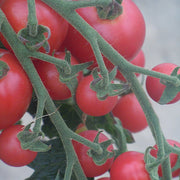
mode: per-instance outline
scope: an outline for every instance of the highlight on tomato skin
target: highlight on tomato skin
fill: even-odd
[[[147,75],[146,82],[146,89],[148,94],[151,98],[153,100],[158,103],[166,87],[165,85],[160,82],[160,79],[154,77],[148,76]],[[155,71],[169,75],[170,75],[177,66],[176,64],[170,63],[161,63],[152,68],[152,71]],[[180,92],[178,93],[177,93],[176,97],[168,103],[166,104],[171,104],[175,103],[180,100]],[[178,74],[180,74],[180,70],[179,69]]]
[[[95,164],[92,158],[88,156],[88,153],[87,153],[90,148],[85,145],[74,140],[72,140],[73,145],[76,153],[78,157],[80,163],[84,172],[87,177],[94,177],[99,176],[103,174],[108,171],[111,167],[114,159],[113,157],[108,159],[107,160],[104,164],[100,166]],[[98,133],[98,131],[94,130],[88,130],[86,131],[80,132],[79,135],[93,142]],[[99,143],[100,143],[109,139],[107,136],[102,133],[100,133],[99,138]],[[112,151],[114,149],[113,145],[110,145],[107,149],[108,151]]]
[[[90,87],[91,82],[93,81],[93,76],[91,75],[87,75],[89,76],[85,76],[79,83],[76,90],[76,102],[80,109],[86,114],[92,116],[102,116],[107,114],[112,111],[112,110],[115,106],[116,105],[118,100],[118,96],[109,96],[104,100],[99,100],[97,96],[95,91],[93,91]]]
[[[123,127],[134,133],[139,132],[145,129],[148,125],[146,118],[146,117],[141,106],[134,93],[129,93],[119,98],[119,99],[116,105],[113,109],[112,112],[115,117],[119,118],[119,119],[121,122]]]
[[[175,165],[178,159],[178,155],[174,153],[171,153],[170,156],[170,163],[172,169]],[[171,139],[167,139],[167,142],[172,146],[176,146],[180,148],[180,143],[176,141]],[[157,156],[158,148],[156,144],[155,146],[154,144],[153,149],[151,149],[150,154],[156,158],[157,158]],[[180,174],[180,168],[176,169],[176,170],[172,172],[172,177],[178,177]],[[161,178],[162,176],[162,171],[161,164],[158,169],[158,173]]]
[[[9,127],[5,129],[4,129],[0,135],[0,159],[5,163],[11,166],[18,167],[24,166],[29,164],[30,163],[36,158],[37,154],[38,153],[33,151],[27,150],[23,150],[21,147],[20,142],[17,137],[17,134],[23,130],[24,126],[22,125],[13,125]]]

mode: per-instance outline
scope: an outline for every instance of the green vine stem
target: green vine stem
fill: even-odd
[[[20,62],[22,66],[28,75],[38,98],[46,97],[45,106],[45,108],[48,114],[52,114],[51,115],[50,117],[52,122],[55,126],[58,132],[63,143],[67,158],[67,165],[69,165],[70,161],[74,162],[73,169],[78,178],[82,178],[80,179],[85,180],[87,179],[82,170],[79,163],[72,144],[71,140],[73,139],[82,143],[88,146],[95,151],[99,153],[103,152],[99,144],[91,142],[75,133],[68,128],[61,116],[56,107],[54,103],[50,97],[39,76],[30,58],[32,52],[27,49],[18,39],[17,36],[10,25],[1,9],[0,11],[1,27],[1,32],[6,39],[10,45],[13,51]],[[46,59],[47,58],[46,54],[44,58],[43,57],[43,53],[34,53],[36,54],[40,54],[34,57],[36,58],[41,57],[42,59]],[[68,168],[65,175],[65,180],[71,180],[68,178],[70,178],[68,174],[71,174],[71,172],[67,172]],[[58,60],[60,59],[55,59]]]
[[[63,1],[53,0],[55,1],[47,0],[42,0],[54,9],[74,26],[91,44],[92,46],[93,37],[95,41],[96,39],[102,53],[110,60],[113,64],[118,66],[120,70],[123,75],[132,86],[132,89],[140,103],[142,107],[147,118],[148,123],[158,147],[159,151],[158,152],[159,157],[162,158],[165,156],[165,149],[164,136],[160,126],[159,120],[151,105],[151,104],[139,82],[132,71],[136,71],[135,68],[131,68],[134,66],[130,66],[128,62],[109,44],[91,27],[84,21],[82,19],[75,11],[71,11],[73,10],[72,5],[77,3],[75,2],[71,2],[71,7],[72,9],[69,8],[68,4],[69,2],[61,0]],[[171,178],[171,170],[169,160],[169,158],[163,162],[162,165],[163,176],[163,180],[170,180]],[[150,73],[150,71],[140,70],[140,69],[136,72],[139,72],[139,70],[145,74],[147,73],[151,75],[157,76],[162,78],[168,78],[168,81],[171,81],[177,83],[178,79],[177,78],[167,77],[167,75],[156,73]],[[79,7],[83,7],[84,3],[80,4],[83,1],[79,1]],[[89,2],[89,6],[91,6],[92,5],[90,0]],[[73,6],[77,8],[77,6],[75,5]]]

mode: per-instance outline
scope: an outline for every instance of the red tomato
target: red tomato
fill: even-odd
[[[178,159],[178,155],[173,153],[170,154],[170,158],[171,168],[172,168],[174,167]],[[157,154],[158,150],[157,145],[154,145],[153,148],[155,149],[151,149],[150,154],[155,157],[157,158]],[[168,139],[167,142],[172,146],[176,145],[176,146],[180,148],[180,143],[176,141]],[[180,174],[180,168],[172,172],[172,177],[178,177]],[[158,171],[159,176],[162,177],[162,171],[161,166],[159,166]]]
[[[59,80],[59,73],[55,65],[53,64],[37,60],[35,61],[34,62],[35,66],[42,80],[50,95],[53,100],[63,100],[67,99],[71,97],[71,93],[68,87],[63,83]],[[56,58],[63,59],[65,58],[65,52],[56,52],[54,55]],[[73,65],[78,64],[78,62],[72,55],[71,57],[71,64]],[[82,76],[82,72],[81,71],[78,75],[79,82]]]
[[[93,116],[102,116],[110,112],[115,106],[118,100],[118,96],[109,96],[104,100],[99,100],[97,97],[96,92],[91,89],[90,86],[90,85],[93,80],[93,76],[91,75],[90,75],[83,78],[78,85],[77,89],[76,90],[76,100],[77,104],[82,111],[88,115]]]
[[[113,115],[119,118],[121,122],[123,127],[131,131],[132,132],[138,132],[144,129],[148,126],[146,118],[142,108],[141,107],[134,93],[130,93],[121,97],[118,101],[118,102],[112,111]]]
[[[77,9],[78,14],[91,26],[108,42],[123,56],[128,60],[133,59],[141,48],[144,41],[145,35],[145,24],[143,16],[138,8],[132,0],[126,0],[122,2],[123,9],[123,13],[118,17],[113,20],[104,20],[99,18],[97,11],[95,7],[89,7]],[[70,25],[66,38],[63,44],[63,46],[70,50],[75,57],[79,59],[80,62],[95,61],[95,57],[92,50],[90,45],[77,30]],[[112,65],[109,61],[107,66]],[[105,57],[104,59],[106,62],[107,60]],[[95,67],[98,64],[94,64]]]
[[[32,86],[26,74],[21,66],[15,56],[8,51],[3,49],[0,49],[0,53],[1,57],[0,56],[0,61],[4,61],[9,66],[9,70],[7,74],[2,78],[0,80],[0,130],[6,128],[11,125],[19,121],[26,111],[30,103],[32,95]]]
[[[145,65],[145,58],[144,53],[141,49],[134,59],[133,59],[129,62],[132,63],[132,64],[137,66],[144,67]],[[118,71],[116,77],[118,79],[122,81],[126,81],[126,80],[122,74],[121,75],[120,71]],[[141,74],[136,73],[135,74],[137,77]]]
[[[13,166],[17,167],[24,166],[30,163],[34,160],[37,155],[37,152],[35,152],[28,150],[23,150],[21,147],[20,142],[17,137],[17,134],[23,130],[24,126],[20,125],[15,125],[8,127],[9,128],[3,130],[3,131],[0,135],[0,159],[7,164]]]
[[[160,82],[160,79],[154,77],[148,76],[146,79],[146,88],[147,92],[152,99],[157,102],[159,101],[164,91],[166,86]],[[177,67],[177,65],[170,63],[163,63],[161,64],[160,64],[154,67],[152,70],[155,71],[169,75],[171,74],[173,70]],[[177,102],[179,99],[180,101],[180,91],[173,100],[168,103],[169,104],[171,104]],[[178,74],[180,74],[180,70],[179,69]]]
[[[113,162],[113,158],[108,159],[103,165],[99,166],[94,163],[92,158],[88,156],[88,154],[87,153],[90,148],[80,143],[73,140],[72,142],[76,153],[78,157],[80,163],[84,172],[87,177],[93,177],[98,176],[104,173],[109,170]],[[84,131],[80,133],[79,134],[79,135],[91,141],[94,141],[95,138],[98,132],[99,131],[91,130],[86,130],[88,131]],[[105,135],[101,133],[99,137],[99,142],[102,142],[108,140],[108,139]],[[108,151],[112,151],[113,150],[113,146],[111,144],[108,148]]]
[[[68,27],[68,23],[58,14],[51,8],[42,1],[40,0],[36,0],[36,13],[39,25],[40,24],[48,27],[51,31],[51,36],[48,41],[51,49],[51,53],[55,50],[59,49],[67,33]],[[4,12],[9,22],[13,28],[16,33],[20,30],[26,27],[27,23],[28,11],[27,0],[5,0],[1,6],[2,11]],[[5,39],[2,35],[0,35],[0,39],[6,48],[10,49],[10,47]]]
[[[150,180],[150,177],[148,173],[145,168],[144,155],[143,153],[132,151],[128,151],[118,156],[113,163],[113,164],[110,170],[110,179],[113,180]]]

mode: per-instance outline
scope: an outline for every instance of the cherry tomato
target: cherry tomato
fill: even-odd
[[[68,24],[66,20],[65,20],[57,13],[51,8],[42,1],[40,0],[36,0],[36,14],[38,21],[39,24],[49,27],[49,28],[51,32],[51,36],[48,41],[51,49],[50,53],[51,53],[55,50],[59,49],[67,33],[68,28]],[[18,32],[22,29],[26,27],[27,23],[28,11],[27,0],[5,0],[1,5],[2,10],[5,14],[9,22],[13,28],[16,33]],[[0,39],[4,45],[7,49],[10,49],[10,47],[5,39],[2,35],[0,35]],[[40,49],[43,51],[45,50]]]
[[[37,152],[35,152],[28,150],[23,150],[21,147],[20,142],[17,137],[17,134],[23,130],[24,126],[20,125],[13,125],[4,130],[0,135],[0,159],[8,165],[17,167],[24,166],[32,162],[35,158],[37,156]]]
[[[116,158],[110,170],[110,179],[113,180],[150,180],[149,174],[148,173],[145,168],[144,155],[143,153],[133,151],[129,151],[124,153],[123,153]]]
[[[175,165],[177,161],[178,157],[178,155],[173,153],[172,153],[170,155],[170,159],[171,167],[172,169]],[[180,143],[176,141],[168,139],[167,138],[167,142],[172,146],[176,146],[180,148]],[[153,148],[155,149],[151,149],[150,154],[155,157],[157,158],[157,154],[158,150],[157,145],[154,145]],[[180,174],[180,168],[178,168],[178,169],[172,172],[172,177],[178,177]],[[158,171],[159,176],[162,177],[162,170],[161,166],[159,166]]]
[[[66,84],[62,83],[59,79],[59,73],[55,65],[50,63],[35,60],[34,63],[37,70],[42,80],[50,95],[53,100],[63,100],[67,99],[71,97],[71,92],[67,86]],[[63,59],[65,58],[65,52],[56,52],[54,55],[56,58]],[[71,57],[71,63],[72,65],[79,64],[77,60],[72,56]],[[81,72],[77,74],[79,82],[82,77],[82,72]]]
[[[81,8],[77,9],[78,14],[91,26],[110,44],[123,56],[128,60],[132,60],[140,50],[144,41],[145,35],[145,23],[142,14],[138,8],[132,0],[126,0],[122,2],[123,12],[121,15],[113,20],[104,20],[99,18],[97,11],[95,7],[89,7]],[[72,52],[72,54],[82,62],[92,61],[96,62],[93,52],[90,45],[77,30],[70,25],[69,28],[68,33],[64,42],[62,45]],[[108,67],[111,63],[104,57]],[[94,66],[98,66],[95,62]]]
[[[112,111],[112,112],[114,116],[119,118],[121,122],[123,127],[131,131],[132,132],[138,132],[144,129],[148,126],[146,118],[142,108],[141,107],[134,93],[130,93],[121,97],[118,101],[118,102]]]
[[[166,86],[160,82],[160,79],[154,77],[148,76],[146,79],[146,88],[147,92],[152,99],[157,102],[159,101],[164,91]],[[163,64],[159,64],[153,68],[151,69],[154,71],[155,71],[169,75],[171,74],[173,70],[177,67],[177,65],[170,63],[161,63]],[[171,104],[177,102],[179,99],[180,101],[180,91],[173,100],[172,100],[168,103],[166,104]],[[180,74],[180,70],[179,69],[178,74]]]
[[[90,85],[93,80],[93,76],[91,75],[85,77],[80,81],[76,90],[76,100],[77,104],[82,111],[87,114],[91,116],[102,116],[110,112],[115,106],[118,100],[118,96],[109,96],[104,100],[99,100],[96,95],[96,92],[91,89],[90,86]]]
[[[3,49],[0,49],[0,61],[4,61],[9,66],[9,70],[6,75],[2,78],[0,80],[0,130],[6,128],[11,125],[19,121],[26,111],[30,103],[32,95],[32,86],[25,72],[19,63],[15,56],[8,51]]]
[[[98,176],[104,173],[109,170],[113,162],[113,158],[108,159],[104,164],[100,166],[96,165],[91,157],[89,157],[87,153],[90,148],[80,143],[73,140],[73,145],[76,153],[78,157],[80,163],[84,172],[87,177],[93,177]],[[80,133],[79,134],[79,135],[91,141],[94,141],[95,138],[98,132],[99,131],[91,130],[86,130],[88,131],[84,131]],[[108,140],[108,139],[105,135],[101,133],[99,137],[99,142],[102,142]],[[113,150],[113,146],[111,144],[108,148],[108,151],[112,151]]]
[[[134,59],[133,59],[129,62],[132,63],[132,64],[137,66],[144,67],[145,65],[145,58],[144,53],[141,49]],[[122,74],[121,75],[120,71],[118,71],[116,77],[118,79],[122,81],[126,81],[126,80]],[[135,73],[136,76],[138,77],[140,74],[139,73]]]

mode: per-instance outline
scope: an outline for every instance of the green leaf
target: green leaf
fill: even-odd
[[[64,175],[66,166],[66,154],[64,150],[63,145],[59,138],[58,138],[44,142],[48,145],[46,146],[51,146],[51,148],[48,152],[44,152],[38,153],[38,154],[34,161],[28,165],[30,168],[34,169],[34,173],[28,178],[25,180],[56,180],[54,179],[62,180],[64,179]],[[77,180],[77,179],[73,173],[71,180]]]
[[[180,85],[178,86],[175,85],[169,82],[163,82],[163,85],[164,83],[166,87],[159,101],[157,102],[160,104],[167,104],[175,98],[176,96],[180,91]],[[176,67],[171,74],[171,76],[174,76],[178,78],[180,82],[180,78],[179,74],[177,74],[180,67]]]

